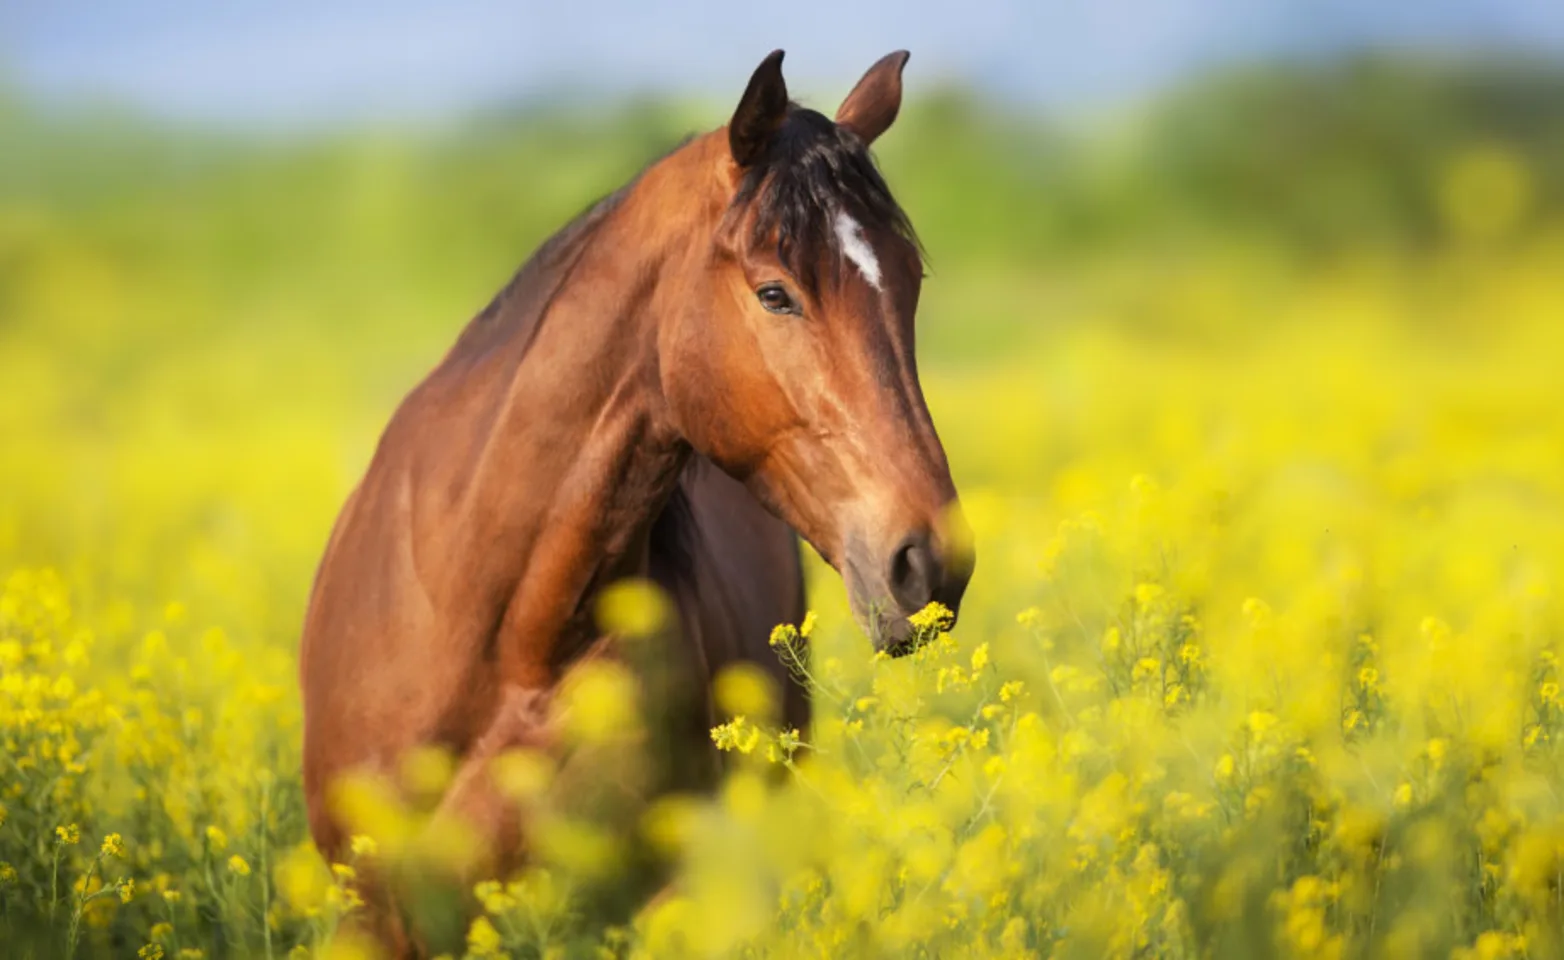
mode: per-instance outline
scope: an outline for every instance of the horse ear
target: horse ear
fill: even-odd
[[[849,128],[866,144],[870,144],[892,125],[898,113],[902,97],[902,72],[910,55],[908,51],[900,50],[883,57],[870,68],[844,100],[835,117],[836,123]]]
[[[788,106],[788,94],[781,70],[784,52],[778,49],[769,54],[755,70],[729,124],[729,144],[732,157],[741,168],[750,166],[761,159],[774,134],[785,119]]]

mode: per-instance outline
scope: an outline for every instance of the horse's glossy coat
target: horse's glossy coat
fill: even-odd
[[[865,151],[898,112],[903,53],[873,66],[832,121],[788,102],[777,51],[759,66],[729,126],[688,142],[573,222],[542,247],[399,408],[332,532],[309,605],[300,657],[305,717],[305,783],[314,840],[329,855],[339,855],[348,837],[328,798],[333,779],[357,771],[391,770],[407,749],[437,743],[461,759],[442,808],[482,830],[494,870],[511,864],[519,842],[514,817],[489,780],[488,761],[510,746],[545,745],[542,723],[549,695],[569,665],[602,641],[592,619],[592,600],[605,585],[627,575],[653,576],[676,600],[694,690],[735,660],[759,663],[787,690],[787,720],[804,727],[809,707],[766,645],[771,626],[803,616],[803,588],[795,530],[846,577],[858,616],[874,635],[895,643],[908,615],[935,599],[955,608],[971,570],[947,465],[917,382],[912,323],[923,271],[916,241]],[[697,730],[688,751],[710,751]]]

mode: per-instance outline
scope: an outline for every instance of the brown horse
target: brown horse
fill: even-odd
[[[770,627],[803,616],[803,585],[795,530],[844,576],[858,620],[879,644],[894,647],[907,636],[906,616],[934,600],[956,609],[972,569],[947,462],[921,391],[914,358],[914,317],[923,275],[919,244],[866,151],[899,112],[905,51],[886,56],[866,73],[832,119],[790,103],[776,50],[758,66],[728,126],[685,143],[547,241],[395,412],[368,469],[334,526],[311,596],[300,655],[305,719],[304,778],[313,837],[327,856],[341,856],[347,832],[326,801],[327,785],[344,773],[390,769],[410,747],[440,744],[460,759],[443,807],[483,829],[497,870],[515,861],[517,834],[486,771],[490,760],[508,747],[537,743],[544,703],[569,665],[600,640],[591,612],[597,592],[619,577],[652,576],[675,598],[684,637],[703,682],[729,662],[752,660],[785,684],[789,723],[806,725],[809,705],[766,646]]]

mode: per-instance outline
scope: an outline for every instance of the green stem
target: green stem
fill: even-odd
[[[79,940],[81,920],[87,903],[94,899],[94,895],[89,892],[91,882],[98,872],[103,856],[101,852],[93,861],[88,873],[83,879],[82,889],[74,899],[73,908],[67,932],[66,949],[66,960],[73,957]]]
[[[52,926],[57,910],[58,896],[57,888],[58,872],[61,844],[57,841],[55,845],[51,874],[51,891],[49,911],[50,925]]]
[[[270,881],[269,858],[269,805],[270,783],[269,778],[262,781],[260,855],[259,859],[262,893],[262,921],[264,949],[267,960],[272,960],[273,954],[272,938],[270,928]]]
[[[181,944],[179,930],[176,920],[175,911],[172,903],[168,902],[167,898],[164,898],[164,903],[170,927],[174,950],[177,955],[181,948]]]

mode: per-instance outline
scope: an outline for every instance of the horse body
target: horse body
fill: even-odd
[[[743,638],[728,635],[746,608],[727,599],[761,600],[750,608],[796,620],[801,590],[793,535],[737,484],[691,462],[688,447],[657,432],[655,369],[642,362],[651,352],[632,309],[642,293],[616,273],[650,277],[650,266],[621,266],[627,251],[596,240],[599,226],[625,202],[623,193],[599,204],[540,251],[497,302],[475,319],[443,362],[399,407],[333,533],[313,591],[301,655],[306,712],[306,784],[316,836],[330,850],[344,839],[326,807],[326,786],[336,774],[362,767],[389,769],[409,747],[438,742],[461,757],[500,720],[504,690],[547,691],[560,671],[597,638],[586,600],[614,578],[652,574],[654,522],[683,477],[688,510],[663,538],[698,541],[681,547],[711,588],[693,589],[691,572],[666,561],[656,571],[682,606],[683,619],[719,644],[711,659],[724,661],[740,654]],[[725,526],[742,532],[746,549],[733,550]],[[771,542],[762,550],[747,549],[757,534]],[[542,375],[549,370],[571,370],[570,377]],[[635,249],[639,259],[659,252]]]
[[[922,272],[904,223],[862,147],[895,118],[904,54],[880,61],[843,105],[836,124],[787,101],[778,52],[761,64],[730,126],[686,143],[546,242],[398,409],[331,534],[306,613],[300,665],[305,715],[304,776],[312,833],[323,852],[339,856],[348,837],[328,801],[332,781],[354,771],[390,771],[410,748],[438,743],[460,759],[441,809],[473,824],[490,848],[489,868],[504,869],[519,850],[515,811],[488,782],[488,762],[508,747],[540,744],[548,697],[570,665],[601,643],[590,602],[605,585],[628,575],[652,576],[675,599],[686,644],[677,652],[698,701],[721,666],[746,659],[772,672],[786,692],[786,719],[802,728],[809,704],[765,645],[771,626],[804,615],[796,530],[845,575],[860,617],[874,630],[882,598],[895,609],[890,632],[930,599],[956,606],[972,565],[951,525],[954,489],[917,382],[910,325]],[[689,704],[689,751],[707,751],[704,701]]]

